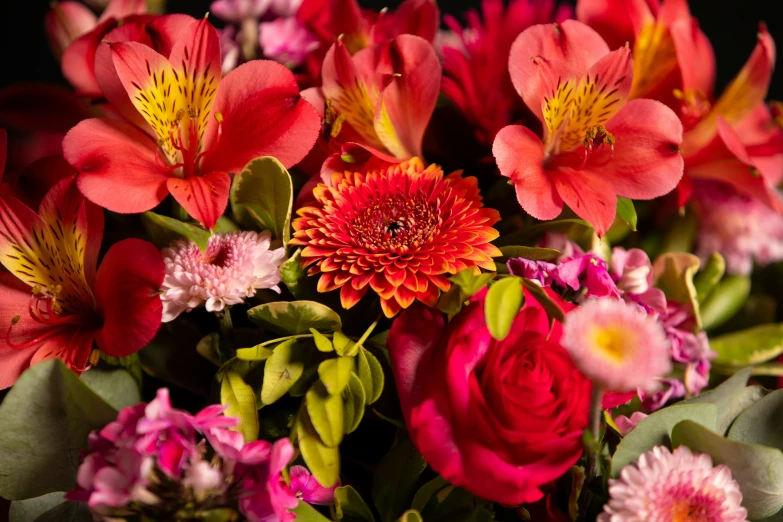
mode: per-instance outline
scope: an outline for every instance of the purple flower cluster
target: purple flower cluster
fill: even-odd
[[[289,439],[282,439],[272,444],[266,441],[244,442],[242,434],[229,428],[237,426],[237,419],[223,415],[224,406],[211,405],[194,415],[171,407],[168,389],[159,389],[155,400],[123,409],[114,422],[89,435],[89,448],[77,473],[77,488],[67,494],[68,500],[86,502],[98,520],[110,520],[131,515],[142,515],[152,519],[165,520],[202,516],[213,512],[236,509],[251,522],[288,522],[296,518],[289,510],[297,506],[300,498],[312,503],[329,504],[334,501],[334,488],[324,488],[300,465],[291,469],[291,485],[283,477],[283,471],[294,457],[294,449]]]

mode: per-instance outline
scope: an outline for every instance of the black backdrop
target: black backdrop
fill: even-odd
[[[742,65],[754,46],[756,29],[760,21],[766,21],[773,37],[783,48],[783,18],[780,14],[783,0],[691,0],[691,9],[712,42],[718,58],[718,77],[719,89],[729,81]],[[43,34],[42,18],[51,0],[0,0],[0,87],[22,81],[44,81],[63,82],[57,62],[51,56]],[[201,15],[208,10],[210,0],[169,0],[170,11]],[[441,10],[453,13],[459,13],[470,7],[477,6],[480,0],[440,0]],[[779,69],[774,75],[769,98],[783,99],[783,74]],[[396,0],[360,0],[363,6],[376,8],[393,7],[400,2]]]

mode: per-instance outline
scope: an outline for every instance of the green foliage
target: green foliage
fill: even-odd
[[[558,321],[563,322],[565,318],[565,313],[562,309],[546,292],[543,288],[531,280],[523,278],[522,281],[525,288],[539,303],[546,312],[550,318]]]
[[[758,386],[745,387],[751,374],[750,369],[745,369],[738,372],[715,388],[690,399],[678,403],[682,405],[707,404],[715,404],[717,411],[716,422],[714,426],[707,426],[719,433],[723,434],[739,413],[764,394]]]
[[[334,359],[329,359],[321,363],[318,367],[318,374],[321,381],[330,395],[340,395],[348,384],[354,364],[350,358],[341,357]]]
[[[330,352],[334,351],[334,346],[331,340],[327,337],[316,330],[310,327],[310,331],[313,335],[314,342],[318,350],[322,352]]]
[[[631,230],[636,231],[638,222],[637,214],[632,200],[619,196],[617,198],[617,216],[630,226]]]
[[[248,317],[257,325],[267,330],[284,335],[297,335],[307,333],[311,328],[321,331],[338,331],[341,327],[341,320],[338,314],[325,305],[311,301],[295,301],[291,302],[273,302],[254,307],[248,311]]]
[[[572,218],[538,223],[499,237],[495,242],[496,246],[500,247],[512,245],[519,245],[529,243],[534,243],[534,240],[546,232],[550,231],[565,232],[572,229],[591,229],[591,225],[582,219]]]
[[[370,508],[358,492],[352,486],[342,486],[335,489],[335,510],[339,519],[356,519],[368,522],[375,522],[375,518]]]
[[[717,285],[709,297],[705,301],[701,307],[701,315],[704,330],[710,330],[719,327],[737,314],[745,304],[750,294],[751,281],[747,276],[727,276]]]
[[[238,221],[245,226],[253,226],[259,229],[271,231],[274,238],[283,240],[286,244],[290,238],[290,219],[293,203],[293,187],[291,177],[283,165],[273,157],[262,157],[250,161],[242,171],[234,177],[234,181],[231,188],[230,199],[232,210]]]
[[[719,354],[713,362],[718,365],[739,366],[753,365],[769,361],[783,354],[783,324],[766,324],[745,330],[728,334],[710,339],[710,347]]]
[[[330,394],[325,388],[323,383],[319,381],[310,388],[305,397],[305,406],[311,422],[314,428],[323,444],[331,448],[337,447],[342,440],[344,428],[343,402],[341,396]]]
[[[703,303],[710,296],[717,285],[724,276],[726,266],[724,258],[718,252],[714,252],[708,259],[706,264],[696,276],[694,280],[694,285],[696,289],[698,302]]]
[[[301,260],[301,249],[298,249],[292,256],[281,265],[280,270],[282,280],[285,285],[294,296],[298,298],[302,298],[302,283],[307,277],[307,270],[302,267]]]
[[[382,366],[376,357],[369,351],[361,347],[356,357],[356,373],[360,380],[365,391],[367,404],[372,404],[379,399],[384,387],[384,375]]]
[[[159,247],[167,246],[173,240],[184,238],[192,241],[197,244],[202,251],[206,249],[207,243],[212,234],[198,225],[186,223],[170,217],[164,216],[150,212],[144,212],[141,216],[144,227],[153,238],[158,238],[157,242]]]
[[[710,454],[715,465],[724,464],[731,469],[733,478],[738,482],[743,496],[742,505],[748,509],[748,519],[756,520],[772,516],[783,508],[783,453],[779,449],[727,439],[690,420],[685,420],[675,426],[672,433],[672,439],[674,446],[684,445],[697,452]]]
[[[520,278],[511,276],[500,280],[490,286],[485,303],[485,318],[488,329],[492,337],[497,340],[502,340],[508,335],[514,320],[522,306],[524,299],[522,288],[522,282]]]
[[[297,381],[301,377],[304,370],[304,346],[292,338],[279,344],[274,350],[274,354],[265,361],[263,385],[261,392],[261,401],[267,405],[272,404],[281,398]]]
[[[113,367],[102,363],[81,374],[80,380],[117,411],[141,402],[141,396],[138,382],[126,369],[119,367]]]
[[[296,514],[296,521],[301,522],[331,522],[329,518],[323,516],[312,506],[304,501],[300,501],[297,507],[291,511]]]
[[[758,444],[783,450],[783,430],[781,424],[783,420],[783,388],[772,392],[752,403],[740,413],[732,424],[727,435],[728,439],[749,443]]]
[[[361,381],[357,375],[352,372],[349,379],[348,385],[343,391],[342,396],[344,403],[344,432],[347,434],[355,431],[358,427],[363,417],[366,403],[366,393]]]
[[[372,489],[373,502],[381,516],[381,522],[394,522],[411,504],[415,491],[415,486],[421,474],[426,467],[426,462],[416,450],[411,441],[406,437],[399,440],[397,444],[382,458],[374,473]]]
[[[331,487],[339,480],[340,456],[338,447],[330,447],[323,443],[312,423],[306,409],[301,408],[294,424],[292,436],[298,443],[299,448],[306,463],[318,482],[326,487]]]
[[[488,284],[495,277],[495,273],[482,273],[476,274],[474,268],[466,268],[450,278],[452,285],[449,290],[441,295],[437,304],[437,308],[446,313],[453,315],[459,312],[464,302],[474,295]]]
[[[700,266],[700,259],[692,254],[682,253],[666,253],[655,260],[653,267],[653,277],[655,286],[662,290],[668,299],[689,307],[697,322],[697,330],[702,328],[699,303],[697,293],[693,280]]]
[[[251,442],[258,438],[259,425],[257,412],[258,408],[253,389],[245,382],[240,374],[234,370],[229,369],[217,375],[220,382],[220,394],[221,404],[227,406],[224,415],[239,418],[239,425],[233,429],[242,433],[245,442]]]
[[[70,491],[75,485],[80,451],[86,449],[89,431],[101,428],[116,418],[117,411],[98,396],[59,360],[53,359],[36,364],[22,375],[0,405],[0,496],[10,500],[27,499],[54,492]]]
[[[503,257],[507,259],[518,258],[522,258],[537,261],[553,262],[560,257],[561,252],[555,249],[523,246],[517,246],[508,246],[500,247],[500,250]]]
[[[423,522],[421,515],[418,511],[414,510],[408,510],[399,518],[397,522]]]

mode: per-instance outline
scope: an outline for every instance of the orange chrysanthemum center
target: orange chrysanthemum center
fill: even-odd
[[[449,289],[448,275],[467,268],[495,269],[492,257],[500,252],[489,243],[499,235],[492,227],[500,218],[495,210],[483,208],[475,178],[463,178],[457,173],[444,177],[441,168],[433,165],[425,169],[421,161],[415,158],[410,161],[365,173],[350,172],[334,175],[331,186],[319,185],[314,191],[317,203],[297,211],[300,217],[294,221],[295,234],[290,244],[304,246],[301,256],[311,275],[321,274],[317,288],[321,293],[341,288],[341,300],[345,309],[354,306],[370,288],[379,296],[384,313],[390,318],[417,299],[431,305],[436,302],[440,291]]]
[[[424,194],[419,193],[406,197],[400,194],[388,195],[375,201],[370,201],[368,205],[359,211],[348,227],[349,234],[356,243],[373,252],[391,252],[404,253],[419,247],[432,239],[440,222],[435,203],[427,201]]]

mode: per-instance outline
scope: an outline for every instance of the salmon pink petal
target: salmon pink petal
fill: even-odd
[[[123,122],[105,119],[90,119],[79,124],[68,133],[63,142],[64,155],[67,161],[79,171],[77,182],[82,193],[93,202],[112,211],[122,213],[136,213],[150,210],[162,201],[168,193],[166,186],[168,175],[163,167],[159,165],[162,159],[155,160],[159,150],[151,139],[132,125]]]
[[[405,34],[418,36],[431,43],[435,40],[439,25],[439,11],[435,0],[405,0],[397,9],[391,12],[382,13],[372,28],[372,40],[377,43],[390,40],[397,36]]]
[[[375,130],[384,145],[396,156],[401,158],[422,157],[422,142],[424,133],[435,108],[440,88],[441,74],[441,65],[431,44],[422,38],[407,34],[395,38],[384,51],[380,62],[376,68],[377,73],[389,79],[388,86],[382,90],[381,102],[383,106],[376,109]]]
[[[171,65],[180,75],[179,83],[190,95],[188,100],[191,106],[198,108],[206,106],[206,99],[214,99],[214,91],[217,87],[221,77],[221,58],[219,37],[215,28],[206,18],[193,22],[182,32],[174,45],[168,58]]]
[[[0,390],[5,389],[13,385],[24,370],[30,366],[30,362],[35,352],[35,348],[23,349],[13,348],[7,345],[5,338],[6,331],[11,325],[12,320],[17,316],[22,317],[14,327],[14,336],[20,335],[24,338],[32,338],[43,333],[45,327],[34,321],[29,315],[25,314],[30,302],[31,294],[30,287],[9,273],[0,273],[0,333],[0,384]]]
[[[544,169],[544,150],[543,145],[539,139],[531,130],[521,126],[507,126],[497,134],[493,147],[493,152],[499,168],[502,175],[510,178],[515,187],[518,201],[524,210],[537,219],[546,220],[555,218],[562,210],[563,202],[555,187],[549,175]]]
[[[543,121],[542,113],[543,99],[557,82],[552,82],[560,75],[563,79],[576,75],[580,76],[609,52],[609,48],[600,36],[592,29],[578,21],[568,20],[560,24],[545,24],[532,26],[521,33],[512,46],[509,59],[509,72],[515,88],[527,106]],[[549,64],[549,70],[557,72],[553,77],[542,68],[542,64]],[[537,57],[543,60],[532,60]]]
[[[56,184],[63,179],[75,176],[78,172],[60,155],[41,158],[28,166],[16,181],[14,189],[16,197],[27,204],[31,208],[37,208],[48,191]]]
[[[111,1],[102,14],[99,21],[102,21],[111,18],[118,20],[122,20],[133,15],[140,15],[146,13],[146,4],[145,0],[111,0]]]
[[[88,32],[97,25],[97,18],[87,6],[79,2],[71,1],[54,3],[44,17],[44,28],[51,47],[55,55],[59,57],[67,46],[76,38]]]
[[[369,44],[369,36],[367,30],[367,24],[363,16],[357,0],[327,0],[329,5],[328,8],[331,31],[331,37],[335,38],[342,35],[341,39],[352,55],[365,47]]]
[[[552,174],[552,179],[561,198],[577,215],[592,225],[599,237],[603,237],[613,222],[616,214],[616,207],[617,199],[613,187],[596,174],[585,171],[578,171],[565,167],[558,170]]]
[[[62,73],[68,81],[76,90],[79,95],[91,97],[101,97],[101,91],[95,75],[95,57],[97,49],[105,35],[116,26],[116,21],[108,18],[92,30],[73,41],[65,50],[62,57]]]
[[[231,180],[227,173],[214,171],[208,174],[184,179],[170,177],[167,182],[168,189],[172,195],[192,217],[201,223],[208,229],[212,229],[218,219],[226,209],[230,188]]]
[[[604,166],[593,166],[589,164],[587,169],[611,186],[614,193],[633,199],[651,199],[668,193],[676,187],[683,174],[683,159],[679,151],[682,138],[682,125],[673,111],[661,103],[653,100],[639,99],[631,101],[606,124],[606,129],[615,136],[614,152],[611,160]]]
[[[148,242],[137,239],[126,239],[112,246],[104,257],[96,275],[95,294],[99,310],[103,318],[103,325],[96,337],[96,341],[101,350],[108,355],[115,357],[123,357],[136,352],[148,344],[155,335],[160,325],[162,316],[162,305],[159,294],[166,270],[162,256],[155,246]]]
[[[682,87],[683,91],[690,90],[701,91],[711,100],[716,76],[716,64],[714,52],[710,41],[701,29],[695,19],[690,18],[676,21],[668,28],[676,50],[677,60],[682,81]]]
[[[242,65],[230,73],[221,81],[215,104],[215,112],[220,112],[223,118],[222,135],[218,141],[216,125],[211,125],[207,131],[206,142],[211,149],[204,159],[202,171],[218,170],[228,172],[238,172],[252,159],[262,156],[274,156],[287,168],[296,164],[311,150],[320,132],[321,122],[316,109],[301,96],[293,74],[284,66],[275,62],[256,60]]]
[[[576,18],[581,22],[588,25],[600,34],[612,50],[624,45],[628,42],[634,42],[643,28],[644,24],[653,20],[653,15],[648,4],[645,0],[578,0],[576,7]]]

